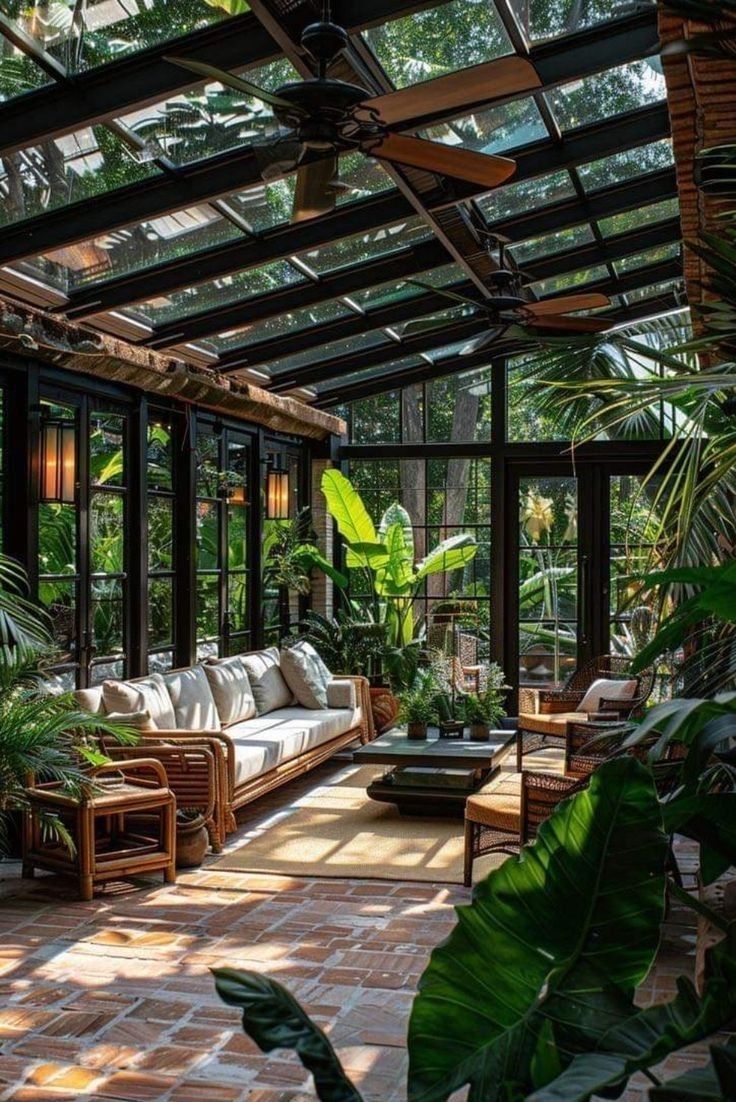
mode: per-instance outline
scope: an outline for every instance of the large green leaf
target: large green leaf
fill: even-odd
[[[347,588],[348,580],[345,575],[338,571],[328,559],[312,544],[300,544],[295,549],[294,554],[306,570],[316,568],[320,569],[341,589]]]
[[[527,1102],[586,1102],[594,1096],[623,1087],[633,1073],[657,1064],[669,1054],[706,1037],[729,1023],[736,1013],[736,955],[733,931],[708,952],[706,960],[707,981],[703,996],[700,1000],[691,982],[681,977],[678,981],[678,994],[671,1002],[646,1008],[611,1030],[600,1039],[596,1051],[577,1055],[567,1069],[555,1080],[531,1095]]]
[[[711,1062],[704,1067],[690,1070],[679,1076],[649,1091],[650,1102],[732,1102],[736,1097],[736,1043],[722,1046],[710,1046]]]
[[[379,525],[379,538],[384,539],[389,527],[395,524],[399,524],[403,530],[405,548],[408,557],[413,565],[415,551],[412,519],[407,510],[397,502],[393,502],[384,512]]]
[[[476,556],[477,545],[473,536],[468,533],[461,533],[443,541],[418,563],[416,573],[416,579],[420,580],[431,574],[446,572],[462,567]]]
[[[378,540],[373,522],[359,494],[350,481],[339,470],[329,469],[322,474],[321,489],[325,497],[330,514],[336,522],[341,535],[348,544],[376,544]]]
[[[322,1102],[361,1102],[360,1094],[347,1078],[338,1058],[325,1034],[309,1017],[287,990],[275,981],[257,973],[226,968],[213,970],[217,991],[223,1001],[242,1010],[243,1029],[264,1052],[280,1049],[295,1050],[304,1067],[312,1073],[316,1091]]]
[[[550,1046],[563,1053],[573,1035],[595,1037],[633,1010],[632,991],[647,973],[657,946],[664,905],[666,844],[654,783],[645,767],[628,756],[603,764],[592,777],[588,788],[562,803],[541,827],[535,844],[523,848],[518,858],[509,858],[475,889],[472,906],[458,908],[458,924],[446,942],[435,950],[419,985],[409,1027],[409,1097],[412,1102],[443,1100],[465,1084],[471,1084],[471,1098],[487,1102],[514,1097],[509,1084],[527,1093],[532,1088],[531,1067],[538,1083],[551,1073]]]
[[[409,594],[416,580],[413,570],[413,557],[405,541],[403,525],[399,522],[393,522],[387,529],[384,536],[385,543],[388,554],[386,562],[382,569],[378,572],[376,579],[376,590],[380,595],[401,596]]]
[[[711,736],[712,724],[724,718],[736,716],[736,692],[718,694],[714,699],[680,698],[664,702],[649,711],[642,721],[625,740],[624,747],[629,748],[656,738],[649,757],[654,761],[660,760],[673,742],[689,747],[695,756],[696,766],[691,768],[690,753],[683,764],[684,775],[695,781],[704,757],[726,736],[716,727],[716,736]]]
[[[346,565],[352,569],[368,567],[372,570],[377,570],[386,565],[389,557],[388,549],[384,543],[356,542],[346,548]]]
[[[732,792],[705,792],[680,795],[663,804],[663,818],[665,829],[669,834],[679,833],[700,843],[700,871],[705,884],[710,884],[736,863],[736,794]]]

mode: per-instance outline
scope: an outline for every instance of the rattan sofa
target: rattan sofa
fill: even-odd
[[[236,812],[255,799],[312,769],[355,740],[365,743],[375,737],[368,682],[365,678],[340,675],[328,685],[328,710],[317,712],[294,705],[215,729],[185,728],[162,728],[140,731],[141,745],[147,757],[158,757],[165,769],[169,786],[176,796],[179,807],[195,808],[205,815],[213,851],[218,853],[227,834],[236,828]],[[75,693],[79,706],[95,713],[106,712],[101,685]],[[188,673],[187,669],[169,671],[166,676]],[[136,685],[147,678],[130,679],[129,684]]]

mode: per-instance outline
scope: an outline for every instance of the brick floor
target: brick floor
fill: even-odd
[[[109,885],[87,904],[75,900],[68,882],[49,876],[21,882],[16,863],[0,865],[0,1098],[17,1102],[74,1098],[162,1102],[303,1102],[314,1097],[300,1064],[289,1054],[262,1055],[241,1031],[237,1012],[223,1005],[216,996],[209,969],[224,964],[262,971],[284,982],[327,1031],[367,1102],[399,1102],[403,1097],[407,1062],[405,1035],[412,996],[430,950],[453,928],[453,905],[469,899],[463,887],[350,880],[321,880],[199,871],[181,875],[175,886],[152,880]],[[639,995],[643,1004],[669,998],[676,974],[693,971],[694,929],[688,913],[674,907],[657,965]],[[703,1060],[702,1049],[671,1059],[666,1070],[669,1075]],[[248,817],[294,796],[294,787],[265,799]],[[646,1098],[644,1081],[630,1088],[626,1099]]]

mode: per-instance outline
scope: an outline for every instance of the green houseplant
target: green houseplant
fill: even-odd
[[[417,675],[413,685],[398,696],[399,704],[398,721],[407,727],[407,735],[409,739],[426,739],[428,726],[437,723],[439,719],[436,700],[437,690],[431,670],[422,670]]]
[[[618,1097],[633,1073],[643,1069],[659,1089],[659,1080],[650,1070],[668,1054],[707,1037],[731,1021],[736,1011],[736,930],[721,922],[725,939],[708,952],[705,987],[698,995],[689,980],[681,978],[671,1002],[640,1009],[634,1001],[635,988],[646,976],[658,948],[667,887],[668,831],[652,774],[647,767],[628,755],[603,763],[586,788],[564,802],[540,828],[537,840],[494,871],[475,888],[472,904],[458,908],[458,923],[448,938],[433,951],[413,1005],[408,1034],[409,1066],[407,1094],[410,1102],[442,1102],[468,1084],[471,1097],[486,1102],[586,1102],[595,1096]],[[323,1102],[359,1102],[360,1094],[347,1077],[330,1042],[283,987],[261,975],[220,968],[214,972],[217,990],[225,1002],[242,1010],[244,1029],[263,1050],[293,1048],[314,1078],[315,1089]]]
[[[496,689],[489,687],[477,694],[469,694],[464,702],[465,720],[469,727],[469,734],[472,741],[488,741],[491,728],[497,726],[506,714],[501,693]]]

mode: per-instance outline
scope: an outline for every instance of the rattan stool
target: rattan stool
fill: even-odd
[[[162,870],[165,882],[175,882],[176,800],[167,785],[165,771],[161,763],[154,759],[139,758],[132,761],[104,765],[92,771],[92,779],[98,783],[84,795],[75,797],[62,792],[56,782],[36,785],[25,790],[31,808],[24,818],[23,841],[23,877],[31,878],[37,868],[77,878],[81,900],[92,900],[94,883]],[[74,840],[75,852],[71,854],[65,845],[43,829],[38,812],[59,816]],[[126,829],[126,815],[133,812],[157,813],[158,830]],[[111,772],[122,774],[122,780],[113,784],[105,780]],[[129,768],[134,776],[125,775]]]

